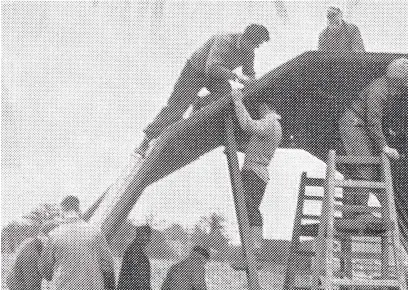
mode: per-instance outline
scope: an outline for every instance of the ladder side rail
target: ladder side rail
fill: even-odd
[[[381,157],[382,159],[382,173],[384,181],[386,185],[386,194],[385,199],[387,199],[387,210],[389,214],[390,219],[393,224],[392,236],[391,236],[393,243],[395,266],[397,277],[399,284],[401,290],[407,290],[407,286],[404,271],[402,267],[403,266],[402,257],[402,251],[400,243],[400,236],[398,223],[396,213],[396,209],[394,197],[393,186],[391,171],[391,167],[390,162],[387,156],[383,153]]]
[[[303,172],[301,176],[301,180],[300,181],[298,199],[295,217],[294,221],[294,225],[292,233],[292,237],[290,245],[289,254],[287,261],[287,265],[284,284],[284,289],[291,289],[294,285],[295,281],[294,276],[294,263],[296,259],[296,251],[298,250],[300,239],[299,240],[300,234],[300,229],[303,212],[304,200],[306,186],[305,185],[305,181],[307,176],[307,172]]]
[[[326,265],[325,273],[326,271],[325,286],[326,290],[332,289],[333,273],[333,262],[334,254],[333,256],[334,238],[334,214],[335,192],[335,175],[336,169],[335,162],[336,154],[334,150],[330,150],[329,152],[326,171],[327,181],[325,188],[328,203],[327,208],[327,224],[326,251],[326,260],[325,267]]]
[[[244,255],[248,265],[247,269],[248,289],[253,290],[260,289],[257,272],[255,257],[252,250],[253,248],[253,244],[249,234],[250,234],[250,229],[248,215],[245,201],[244,192],[239,167],[237,152],[237,148],[234,133],[234,126],[231,115],[229,111],[224,116],[225,124],[226,142],[226,152],[234,200],[240,235],[242,246],[244,251]]]

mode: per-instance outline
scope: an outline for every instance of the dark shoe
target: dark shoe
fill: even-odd
[[[139,146],[139,147],[134,150],[134,153],[139,155],[143,158],[144,158],[149,147],[150,140],[146,138],[144,138],[142,142]]]

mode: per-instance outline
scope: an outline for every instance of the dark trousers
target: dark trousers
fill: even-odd
[[[347,155],[373,156],[379,154],[378,150],[375,146],[374,142],[370,137],[361,119],[350,110],[346,110],[339,122],[339,129],[341,138]],[[370,190],[361,188],[357,189],[343,189],[344,204],[363,205],[367,205],[369,197]],[[365,165],[356,165],[344,176],[347,178],[367,180],[372,180],[378,176],[378,171],[373,167]]]
[[[248,170],[242,170],[241,175],[243,186],[246,205],[249,221],[250,226],[263,226],[263,221],[262,216],[260,211],[260,207],[265,191],[267,183],[252,171]]]
[[[183,115],[190,105],[201,102],[197,94],[205,86],[211,93],[211,102],[232,91],[230,85],[227,81],[208,77],[205,74],[197,72],[192,66],[189,61],[187,61],[175,85],[172,93],[168,101],[166,106],[162,108],[159,114],[155,118],[144,130],[144,132],[149,139],[157,138],[165,128],[181,119]],[[195,106],[195,111],[201,107],[199,106]]]

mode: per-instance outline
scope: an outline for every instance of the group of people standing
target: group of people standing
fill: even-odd
[[[269,33],[266,27],[258,24],[250,24],[243,33],[214,36],[195,52],[186,63],[176,83],[167,104],[144,131],[146,135],[143,141],[135,151],[144,157],[151,141],[159,136],[166,127],[181,119],[187,108],[193,104],[196,110],[203,106],[197,93],[205,86],[211,94],[208,101],[213,101],[226,94],[230,95],[240,127],[250,135],[245,151],[245,158],[241,173],[253,244],[256,255],[260,253],[263,246],[262,227],[262,216],[259,208],[269,179],[268,168],[272,158],[282,139],[281,117],[270,105],[267,100],[259,99],[257,104],[259,119],[252,118],[242,101],[244,96],[240,89],[232,89],[228,81],[237,81],[245,85],[255,81],[254,60],[254,50],[269,39]],[[116,289],[112,256],[105,238],[100,231],[82,220],[79,209],[79,199],[71,196],[63,200],[61,206],[65,222],[50,232],[47,238],[43,236],[48,230],[43,228],[43,235],[30,240],[21,247],[9,276],[8,283],[10,290],[40,289],[42,277],[48,280],[53,278],[55,265],[60,271],[57,280],[57,290],[85,289]],[[340,135],[348,155],[375,155],[382,151],[394,160],[400,157],[398,151],[387,144],[382,127],[383,110],[389,101],[408,87],[408,58],[401,58],[390,62],[383,76],[371,82],[348,107],[339,121]],[[138,227],[135,239],[125,252],[117,285],[117,289],[150,289],[150,263],[144,250],[151,237],[151,230],[148,226]],[[162,290],[206,289],[204,264],[209,258],[209,250],[203,247],[195,246],[187,258],[171,267],[162,286]],[[319,51],[364,51],[364,46],[358,26],[344,22],[340,8],[330,7],[327,11],[328,27],[319,35]],[[345,193],[345,203],[362,205],[367,203],[368,193],[360,195]],[[370,169],[358,168],[352,174],[355,178],[370,179],[375,175]],[[242,67],[242,75],[233,72],[237,67]]]

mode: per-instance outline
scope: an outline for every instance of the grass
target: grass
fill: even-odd
[[[247,289],[246,274],[242,271],[236,271],[231,268],[228,263],[215,262],[211,262],[206,265],[207,271],[206,277],[208,289],[239,290]],[[259,272],[259,278],[262,289],[268,289],[273,290],[282,289],[283,277],[283,271],[282,267],[271,267]],[[152,284],[152,289],[159,290],[169,267],[177,261],[157,260],[151,260]],[[1,276],[2,290],[7,289],[6,282],[7,274],[10,268],[13,257],[13,255],[7,254],[2,254],[2,271]],[[52,283],[43,282],[43,290],[54,289]],[[118,274],[120,267],[120,259],[115,259],[115,266],[116,274]]]

